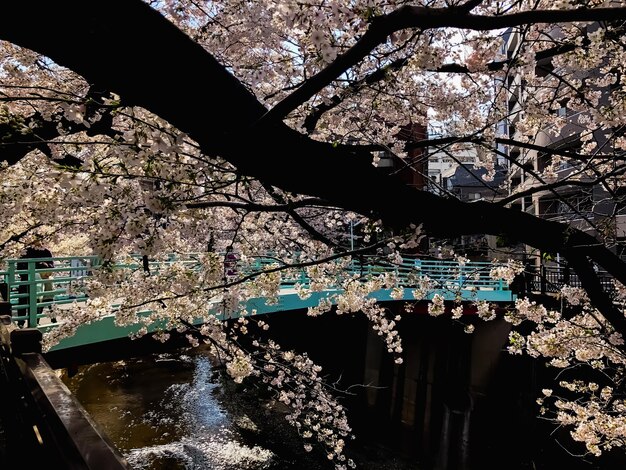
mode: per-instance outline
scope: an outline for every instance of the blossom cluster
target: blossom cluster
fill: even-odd
[[[295,370],[309,378],[297,384],[284,378],[270,385],[281,388],[278,399],[292,407],[305,439],[317,435],[341,468],[346,426],[343,417],[319,382],[318,372],[306,357],[284,353],[273,344],[265,345],[268,356],[260,357],[233,345],[249,332],[247,320],[226,328],[221,319],[255,314],[242,311],[250,298],[276,302],[282,281],[289,279],[301,300],[320,294],[319,302],[307,312],[315,317],[336,307],[337,314],[364,313],[398,363],[402,351],[398,320],[369,297],[374,290],[389,290],[390,299],[405,300],[407,289],[416,301],[427,301],[429,314],[445,318],[446,299],[453,298],[452,319],[459,320],[463,313],[460,281],[485,279],[484,273],[463,271],[469,258],[456,256],[458,266],[446,282],[413,272],[407,277],[354,270],[353,257],[369,248],[388,264],[401,264],[400,250],[419,251],[425,239],[421,224],[413,223],[395,237],[366,209],[360,215],[257,181],[150,110],[131,105],[133,98],[97,91],[91,82],[31,50],[6,41],[0,42],[0,137],[5,149],[0,157],[0,259],[18,258],[25,247],[41,239],[57,254],[94,254],[104,265],[78,287],[90,300],[50,311],[60,322],[43,338],[46,350],[84,325],[112,314],[118,326],[139,325],[137,337],[157,328],[156,339],[166,342],[172,330],[187,335],[191,344],[207,341],[226,359],[226,371],[238,382],[262,369],[265,373]],[[540,173],[527,169],[526,191],[558,183],[564,168],[571,186],[601,183],[612,196],[623,190],[626,112],[626,52],[622,27],[611,22],[524,25],[512,26],[506,36],[521,35],[513,57],[500,56],[503,34],[482,34],[458,28],[401,28],[391,33],[278,120],[314,140],[337,146],[354,144],[379,149],[366,154],[377,167],[390,160],[408,170],[415,169],[402,133],[431,121],[441,123],[445,137],[428,142],[454,160],[458,155],[456,144],[467,141],[477,146],[475,166],[486,168],[485,181],[495,177],[494,152],[504,158],[497,126],[507,120],[515,120],[514,140],[530,148],[542,137],[571,139],[571,128],[579,128],[579,159],[546,153],[546,165]],[[167,0],[149,3],[220,63],[259,101],[259,109],[272,109],[293,92],[357,53],[377,26],[402,12],[409,3],[385,0],[223,1]],[[623,364],[621,334],[610,327],[580,289],[562,288],[563,311],[552,310],[529,299],[518,299],[505,317],[515,327],[528,320],[535,329],[529,336],[512,332],[510,351],[546,357],[556,366],[584,363],[596,368]],[[574,438],[584,441],[593,455],[621,441],[618,418],[625,405],[618,398],[597,410],[589,403],[560,402],[564,423],[576,427]],[[503,13],[502,2],[484,1],[471,10],[483,18],[529,12],[526,2],[511,3]],[[538,0],[531,13],[607,6],[602,1]],[[517,261],[491,267],[489,277],[510,284],[524,269]],[[444,0],[421,2],[416,12],[428,13],[430,8],[450,8],[441,19],[459,14],[457,7]],[[482,320],[494,319],[494,307],[477,299],[473,304]],[[226,266],[225,248],[232,248],[238,257],[237,266]],[[183,260],[168,260],[164,253],[185,253]],[[519,97],[519,109],[510,110],[508,97]],[[107,270],[114,263],[127,263],[129,270]],[[624,286],[617,284],[617,300],[623,306]],[[538,59],[555,50],[548,67]],[[203,320],[199,335],[189,325]],[[606,230],[603,241],[611,241],[615,230]],[[607,2],[614,8],[624,2]]]

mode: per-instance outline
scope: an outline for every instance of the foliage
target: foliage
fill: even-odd
[[[338,406],[319,382],[316,367],[271,343],[250,352],[236,341],[246,325],[231,330],[207,314],[206,304],[220,303],[227,313],[251,296],[277,297],[278,274],[297,277],[300,268],[308,268],[312,286],[300,289],[301,296],[339,282],[345,290],[338,313],[364,311],[399,361],[402,347],[384,310],[365,297],[378,287],[398,288],[395,279],[344,274],[352,256],[377,255],[382,263],[394,262],[402,252],[420,252],[423,232],[440,239],[485,233],[524,243],[542,253],[558,253],[567,259],[586,291],[586,297],[566,289],[564,309],[557,313],[523,299],[506,316],[515,324],[528,320],[538,326],[528,338],[513,333],[513,351],[548,357],[558,367],[580,362],[606,371],[610,386],[563,385],[586,396],[586,401],[542,399],[557,406],[556,420],[574,429],[573,438],[584,442],[592,455],[624,443],[623,336],[626,330],[623,308],[602,290],[592,263],[600,266],[620,283],[626,283],[626,268],[614,252],[620,251],[626,116],[624,4],[620,1],[490,1],[264,1],[126,0],[122,2],[23,2],[4,7],[0,25],[0,246],[2,257],[14,257],[37,239],[58,250],[90,252],[110,262],[136,253],[156,260],[168,253],[198,253],[199,271],[175,263],[160,272],[140,270],[125,278],[105,268],[91,284],[89,308],[71,311],[49,341],[70,333],[77,325],[111,312],[111,303],[118,302],[117,323],[137,322],[139,310],[151,307],[150,321],[165,321],[168,328],[187,330],[190,317],[207,316],[207,324],[199,334],[224,356],[235,381],[255,374],[280,373],[267,381],[286,404],[297,404],[291,419],[307,438],[313,429],[339,467],[344,466],[343,439],[349,432],[343,418],[329,418]],[[422,173],[425,147],[455,156],[458,145],[469,143],[478,148],[476,165],[485,168],[488,181],[498,161],[523,170],[524,184],[503,198],[462,204],[442,187],[436,194],[404,185],[394,173]],[[530,215],[508,206],[549,193],[569,215],[554,221]],[[224,251],[230,246],[239,257],[240,269],[233,277],[224,270]],[[445,134],[435,139],[420,135],[415,129],[436,122]],[[510,283],[520,267],[511,264],[491,274]],[[435,297],[427,310],[435,316],[446,312],[442,299]],[[569,198],[570,193],[591,188],[596,196],[585,201]],[[491,306],[478,304],[479,315],[486,321],[496,316]],[[392,174],[378,167],[383,156],[391,156],[395,170]],[[415,285],[418,299],[431,287],[424,278]],[[260,266],[255,261],[270,253],[277,264]],[[514,132],[502,133],[503,124],[516,126]],[[513,37],[517,43],[512,49],[502,46]],[[295,374],[275,382],[283,370]],[[353,228],[361,228],[355,248]],[[322,303],[312,314],[330,309]]]

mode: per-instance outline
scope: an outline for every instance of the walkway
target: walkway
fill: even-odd
[[[44,332],[58,325],[50,322],[46,307],[53,305],[65,305],[87,301],[83,284],[101,265],[99,260],[91,255],[42,259],[6,260],[6,270],[0,272],[1,287],[10,300],[14,320],[29,326],[35,325]],[[413,291],[428,279],[432,287],[425,299],[431,299],[436,293],[446,300],[461,299],[465,301],[483,300],[500,303],[513,301],[515,296],[504,282],[490,278],[491,263],[471,262],[460,264],[454,261],[426,260],[405,257],[401,265],[383,264],[352,264],[351,269],[343,271],[348,275],[358,274],[359,279],[365,280],[386,273],[392,273],[397,277],[400,290],[382,289],[370,294],[380,302],[415,300]],[[334,304],[342,291],[337,287],[314,293],[306,299],[300,298],[293,287],[297,283],[309,288],[309,280],[304,269],[295,274],[283,275],[277,304],[269,304],[263,297],[250,299],[243,305],[226,315],[218,311],[218,304],[207,305],[208,311],[221,318],[236,318],[242,309],[259,314],[297,310],[317,306],[322,298]],[[125,337],[139,330],[137,325],[121,327],[115,324],[115,316],[111,315],[92,323],[81,326],[73,337],[64,340],[52,349],[56,350]],[[258,258],[245,272],[261,271],[276,260],[268,258]],[[115,269],[128,270],[142,270],[143,266],[139,257],[136,262],[115,265]],[[182,261],[191,269],[200,269],[201,265],[192,255]],[[169,262],[150,262],[151,271],[175,262],[173,256]],[[41,268],[36,264],[44,261],[54,261],[54,268]],[[152,325],[153,330],[163,325]]]

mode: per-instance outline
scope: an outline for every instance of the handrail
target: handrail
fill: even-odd
[[[83,256],[57,257],[12,259],[5,260],[6,269],[0,272],[0,282],[3,282],[14,312],[13,319],[20,324],[26,323],[26,326],[36,326],[40,318],[48,316],[43,313],[43,309],[54,304],[64,304],[71,303],[77,300],[83,300],[87,298],[84,293],[73,295],[69,292],[75,282],[90,275],[90,270],[98,268],[99,262],[98,257],[89,255]],[[55,267],[37,267],[42,263],[53,261]],[[60,276],[50,276],[59,273],[67,274]],[[26,269],[21,268],[25,265]]]
[[[112,444],[107,436],[93,421],[39,352],[40,332],[29,330],[14,330],[6,316],[0,316],[0,385],[5,393],[2,406],[17,410],[13,414],[20,417],[11,422],[12,442],[21,437],[20,445],[7,447],[9,462],[20,462],[23,468],[36,468],[44,463],[53,468],[69,468],[79,470],[123,470],[131,468],[125,458]]]
[[[21,325],[34,326],[38,324],[40,319],[49,315],[43,310],[49,306],[57,304],[67,304],[88,299],[86,293],[80,289],[82,280],[91,275],[93,270],[102,267],[100,259],[94,255],[41,258],[17,259],[4,260],[8,269],[0,272],[0,281],[4,279],[14,313],[13,319]],[[490,277],[490,271],[494,264],[487,262],[473,262],[461,263],[457,261],[421,259],[413,257],[405,257],[400,264],[382,262],[362,264],[355,261],[345,271],[346,276],[369,277],[387,273],[395,274],[399,286],[405,288],[416,287],[418,281],[426,277],[440,289],[453,290],[491,290],[498,291],[509,290],[502,280],[495,280]],[[240,262],[235,265],[236,275],[263,271],[264,267],[280,263],[274,258],[262,256],[254,258],[253,262],[245,266]],[[296,283],[309,288],[309,280],[306,269],[301,269],[299,272],[281,276],[281,287],[293,288]],[[184,258],[171,255],[167,261],[149,261],[150,268],[157,270],[161,267],[170,265],[175,262],[180,262],[199,265],[197,260],[191,254]],[[134,256],[138,263],[117,263],[111,266],[115,269],[142,269],[141,256]],[[54,262],[54,267],[38,267],[41,262]]]
[[[582,287],[582,283],[576,273],[572,271],[568,266],[541,266],[526,270],[524,289],[529,292],[537,292],[543,294],[552,294],[560,292],[561,288],[566,285],[573,287]],[[613,277],[606,271],[597,272],[598,279],[604,291],[610,295],[614,294],[616,290]]]

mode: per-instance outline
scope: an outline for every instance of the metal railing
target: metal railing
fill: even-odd
[[[5,270],[0,271],[0,283],[12,308],[14,321],[21,326],[25,324],[30,327],[38,325],[41,319],[50,317],[46,307],[71,303],[88,299],[83,287],[83,281],[103,266],[100,260],[94,256],[61,257],[5,260]],[[338,280],[345,279],[349,276],[364,279],[387,273],[395,274],[399,287],[410,288],[415,286],[427,275],[434,289],[456,291],[488,290],[499,291],[510,290],[502,280],[494,280],[489,276],[494,264],[486,262],[474,262],[460,263],[456,261],[430,260],[406,257],[398,264],[378,260],[374,263],[372,258],[363,258],[362,262],[354,261],[339,273]],[[227,269],[232,269],[231,278],[262,272],[270,266],[289,267],[275,258],[263,256],[250,259],[245,263],[238,261],[227,266],[228,260],[225,261],[225,277]],[[192,254],[184,257],[170,255],[166,261],[148,261],[149,272],[156,272],[175,262],[182,262],[192,269],[201,269],[202,265],[196,256]],[[290,289],[297,283],[309,288],[308,272],[304,269],[281,271],[281,288]],[[110,268],[135,270],[144,268],[142,256],[133,256],[130,261],[113,264]],[[53,263],[54,267],[45,267],[45,263]]]
[[[456,261],[438,260],[429,260],[412,257],[404,257],[402,263],[397,264],[383,261],[372,263],[366,262],[371,258],[365,257],[363,262],[354,261],[337,277],[338,281],[344,280],[349,276],[356,276],[360,278],[365,278],[391,272],[396,275],[400,287],[415,287],[417,280],[421,277],[427,276],[438,289],[459,290],[510,290],[504,280],[495,280],[490,277],[490,272],[495,264],[487,262],[474,262],[460,263]],[[260,271],[272,265],[281,266],[281,262],[269,257],[259,257],[246,268],[239,271],[240,274],[248,274]],[[281,286],[286,287],[299,283],[306,287],[310,284],[305,268],[295,273],[290,273],[281,277]]]
[[[27,259],[7,260],[5,270],[0,272],[0,277],[7,300],[11,302],[14,320],[21,324],[26,322],[28,326],[37,325],[40,318],[48,316],[42,310],[54,304],[66,304],[87,298],[86,294],[78,289],[81,279],[91,275],[91,271],[99,266],[99,259],[94,256],[83,256],[79,257],[62,257]],[[48,263],[53,263],[55,267],[44,267]]]
[[[524,290],[527,292],[533,292],[543,294],[554,294],[560,292],[563,286],[582,287],[582,284],[577,274],[569,269],[567,266],[559,267],[547,267],[543,266],[526,268],[525,273],[525,283]],[[604,291],[612,296],[616,291],[613,277],[603,271],[599,271],[597,275]]]

